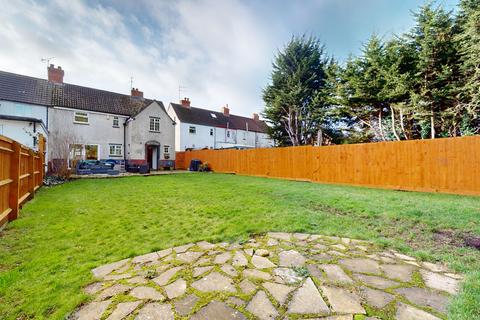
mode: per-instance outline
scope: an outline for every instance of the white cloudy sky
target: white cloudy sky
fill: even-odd
[[[282,48],[292,35],[312,34],[321,38],[330,54],[343,61],[351,52],[356,53],[373,31],[387,38],[394,32],[403,32],[412,25],[411,11],[424,2],[417,0],[316,0],[297,1],[277,0],[250,1],[227,0],[157,1],[141,0],[137,1],[25,0],[0,0],[0,70],[9,71],[42,78],[46,78],[46,65],[40,58],[53,57],[52,63],[63,66],[66,82],[129,94],[130,76],[134,76],[134,86],[145,92],[145,96],[167,102],[179,100],[179,85],[183,87],[181,95],[190,97],[193,106],[217,109],[228,102],[232,113],[246,115],[262,111],[261,89],[268,83],[272,60],[276,51]],[[439,3],[452,10],[458,0],[444,0]]]

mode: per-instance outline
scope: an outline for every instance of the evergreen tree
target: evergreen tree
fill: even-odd
[[[271,125],[271,133],[274,139],[281,145],[312,145],[323,137],[323,126],[330,109],[327,79],[327,69],[332,62],[325,56],[324,49],[317,38],[293,37],[283,51],[278,53],[273,64],[273,70],[271,76],[271,83],[263,90],[263,98],[266,105],[264,116]]]
[[[454,22],[451,14],[439,7],[435,9],[430,3],[420,8],[419,12],[415,14],[416,25],[408,36],[411,43],[416,49],[417,59],[415,79],[415,87],[411,95],[413,107],[415,107],[415,117],[420,126],[422,138],[430,137],[455,135],[456,119],[456,98],[458,87],[458,63]]]
[[[384,76],[385,50],[383,42],[374,34],[365,46],[360,57],[349,59],[341,75],[342,80],[337,91],[340,98],[340,103],[346,108],[346,112],[357,119],[361,128],[370,131],[370,134],[377,140],[388,140],[387,134],[384,128],[384,117],[389,111],[389,105],[385,95],[385,90],[386,80]]]
[[[460,104],[458,108],[460,119],[459,131],[461,135],[476,134],[480,133],[480,120],[479,116],[480,110],[480,0],[463,0],[460,4],[460,12],[457,18],[457,22],[459,30],[457,37],[459,48],[461,65],[462,87],[459,93]]]

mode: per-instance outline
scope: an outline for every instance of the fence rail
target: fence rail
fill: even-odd
[[[211,169],[218,172],[309,181],[323,183],[341,184],[391,189],[473,195],[480,195],[480,136],[447,138],[428,140],[416,140],[316,147],[310,146],[241,150],[197,150],[177,153],[177,168],[185,170],[192,159],[199,159],[210,164]]]
[[[9,138],[0,135],[0,229],[9,221],[17,219],[21,205],[33,197],[35,192],[42,184],[44,173],[44,159],[45,141],[42,135],[40,136],[39,143],[39,152],[35,151]]]

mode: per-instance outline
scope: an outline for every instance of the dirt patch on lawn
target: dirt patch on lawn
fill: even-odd
[[[442,230],[436,231],[433,235],[434,240],[438,244],[445,245],[449,245],[457,247],[463,247],[467,246],[480,250],[480,237],[473,234],[469,233],[456,232],[452,230]]]

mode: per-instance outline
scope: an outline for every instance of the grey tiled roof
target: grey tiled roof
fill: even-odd
[[[54,106],[78,109],[99,112],[132,116],[137,114],[153,102],[151,99],[145,99],[117,93],[65,83],[63,84],[55,84],[44,79],[37,78],[1,71],[0,72],[0,100],[5,100],[33,104],[48,106]],[[162,102],[158,101],[161,107],[164,107]]]
[[[245,130],[257,132],[266,133],[268,128],[264,121],[259,120],[257,121],[252,118],[249,118],[241,116],[233,115],[226,116],[221,112],[212,111],[204,109],[192,107],[185,107],[179,104],[171,103],[171,105],[175,112],[178,118],[181,122],[216,127],[220,127],[234,129]],[[215,115],[215,118],[211,115]]]
[[[45,80],[21,75],[2,71],[0,71],[0,99],[4,100],[34,104],[47,106],[51,105],[53,84]]]

